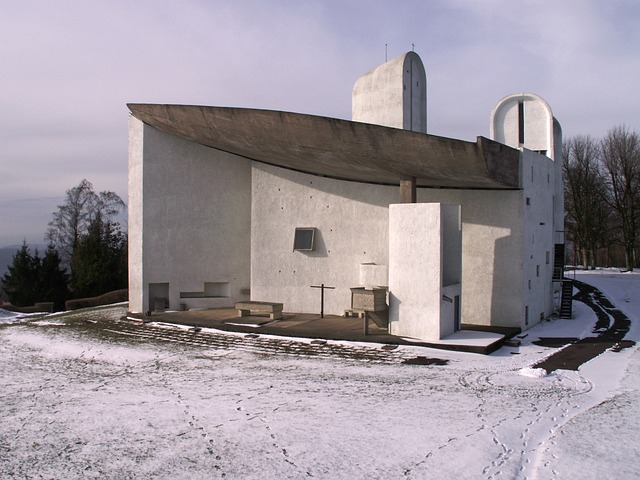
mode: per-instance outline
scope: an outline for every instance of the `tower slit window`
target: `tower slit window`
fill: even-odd
[[[524,109],[524,103],[525,102],[521,101],[518,104],[518,128],[519,140],[518,140],[520,144],[524,144],[525,140],[524,131],[524,125],[525,119],[524,114],[525,116]]]

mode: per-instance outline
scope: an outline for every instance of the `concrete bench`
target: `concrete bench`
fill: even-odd
[[[247,301],[243,302],[237,302],[234,309],[238,310],[238,316],[240,317],[249,316],[251,311],[269,314],[270,319],[274,320],[283,318],[282,316],[283,304],[281,303],[253,301]]]

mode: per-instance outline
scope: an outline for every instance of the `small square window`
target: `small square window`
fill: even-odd
[[[307,227],[303,228],[296,228],[295,231],[293,251],[313,251],[315,248],[315,228],[311,227]]]

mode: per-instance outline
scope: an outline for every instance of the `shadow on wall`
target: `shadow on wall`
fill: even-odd
[[[393,334],[397,334],[397,330],[399,326],[400,309],[402,302],[395,294],[390,291],[388,295],[389,299],[388,310],[388,320],[389,324],[388,328],[389,333]]]
[[[493,278],[491,294],[491,308],[490,317],[488,320],[491,325],[502,326],[513,326],[514,322],[513,315],[518,315],[518,325],[519,323],[519,307],[510,304],[517,301],[521,296],[521,292],[513,291],[522,288],[518,283],[514,284],[513,280],[519,283],[518,276],[510,274],[516,269],[522,268],[520,257],[514,257],[513,244],[515,241],[514,235],[507,235],[496,240],[494,244],[493,271],[492,278]],[[509,318],[504,318],[506,314]]]
[[[254,162],[252,168],[260,170],[270,175],[275,175],[280,181],[284,180],[302,186],[328,194],[371,205],[386,207],[391,203],[399,203],[399,186],[383,185],[376,185],[377,188],[371,188],[372,184],[329,178],[325,178],[311,174],[289,170],[279,167]],[[381,193],[386,190],[386,194]]]

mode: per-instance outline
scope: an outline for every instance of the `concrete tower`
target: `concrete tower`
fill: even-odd
[[[564,244],[563,230],[564,212],[564,193],[562,169],[562,132],[560,124],[554,117],[550,105],[541,97],[532,93],[519,93],[509,95],[500,100],[491,112],[490,129],[491,139],[515,148],[522,148],[540,153],[554,160],[554,218],[555,244]]]
[[[560,125],[555,119],[548,103],[538,95],[530,93],[519,93],[506,96],[500,100],[491,112],[491,118],[490,133],[491,139],[515,148],[524,148],[541,153],[552,159],[561,159],[562,148],[561,143],[561,132]]]
[[[408,52],[383,64],[360,77],[354,85],[352,96],[352,120],[360,122],[375,124],[423,133],[427,133],[426,104],[426,75],[423,63],[418,55],[414,52]]]

